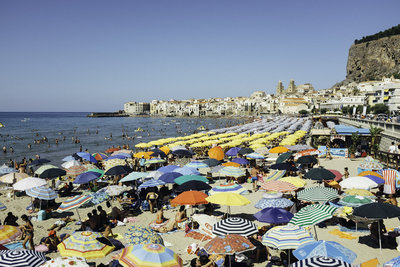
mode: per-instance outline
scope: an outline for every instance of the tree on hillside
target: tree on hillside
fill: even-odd
[[[303,115],[307,115],[308,113],[308,111],[306,110],[301,110],[300,109],[299,114]]]
[[[372,110],[374,114],[388,114],[389,110],[389,107],[385,104],[377,104],[373,106],[372,105],[371,112]]]

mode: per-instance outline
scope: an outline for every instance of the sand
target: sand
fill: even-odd
[[[380,266],[387,261],[400,255],[399,251],[395,250],[383,249],[380,253],[379,249],[375,249],[362,244],[358,243],[358,238],[351,240],[343,239],[328,232],[340,228],[337,226],[329,226],[326,228],[317,228],[318,237],[320,240],[335,241],[354,251],[358,256],[353,264],[359,264],[374,258],[379,260]],[[183,260],[185,266],[189,266],[191,260],[195,256],[187,254],[186,250],[187,246],[193,243],[199,243],[199,241],[185,236],[185,231],[178,231],[167,234],[162,234],[164,241],[171,244],[170,248],[180,255]],[[19,217],[26,212],[26,208],[30,202],[30,197],[18,197],[14,200],[7,197],[6,191],[1,191],[0,202],[4,203],[8,208],[4,211],[0,211],[0,219],[3,221],[6,216],[7,212],[11,211]],[[357,175],[357,167],[363,159],[353,160],[340,158],[331,160],[320,159],[320,164],[325,167],[331,169],[335,169],[343,172],[344,167],[349,167],[350,176]],[[232,215],[243,213],[249,214],[253,214],[260,211],[253,206],[262,196],[263,192],[259,191],[245,196],[251,201],[250,205],[238,207],[231,207],[231,211]],[[128,223],[124,226],[117,226],[112,232],[123,234],[131,226],[136,224],[148,226],[150,222],[155,219],[155,215],[149,212],[145,212],[136,217],[138,222],[132,223]],[[42,237],[47,236],[47,230],[57,219],[52,218],[44,221],[32,221],[35,229],[34,243],[37,245]],[[389,219],[383,221],[388,229],[400,226],[399,218]],[[104,263],[108,263],[117,252],[113,252],[105,257],[100,259],[88,260],[88,262]],[[80,227],[76,225],[71,225],[57,233],[72,233]],[[176,209],[164,211],[165,217],[173,219]],[[91,211],[93,207],[78,210],[81,216],[84,219],[87,213]],[[349,232],[356,237],[368,235],[370,232]],[[247,183],[242,185],[249,190],[252,190],[252,185]],[[53,258],[59,256],[57,252],[46,255]],[[267,224],[254,221],[259,227]],[[105,202],[101,204],[106,211],[111,211],[106,207]],[[255,266],[265,266],[266,262],[255,264]],[[112,205],[120,207],[117,201],[113,201]],[[57,203],[62,201],[66,198],[58,198]],[[76,212],[74,212],[73,218],[78,219]],[[220,210],[224,212],[227,208],[223,206]],[[310,183],[306,186],[309,187],[316,184]],[[123,244],[127,240],[120,239]],[[199,246],[206,244],[203,241]],[[20,218],[18,223],[22,224]],[[274,254],[277,251],[270,251]],[[215,182],[214,186],[219,184]],[[274,155],[269,156],[274,158]]]

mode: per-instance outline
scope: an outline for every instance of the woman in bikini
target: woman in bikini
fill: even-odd
[[[28,249],[26,248],[26,244],[29,240],[30,249],[33,250],[34,248],[33,238],[34,234],[34,230],[33,225],[27,216],[25,214],[21,216],[21,220],[22,219],[24,223],[21,227],[21,230],[23,234],[21,239],[24,238],[23,243],[23,245],[22,243],[24,249]]]

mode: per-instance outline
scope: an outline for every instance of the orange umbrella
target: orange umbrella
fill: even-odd
[[[308,150],[304,150],[297,153],[298,156],[301,157],[299,156],[312,155],[318,155],[319,153],[320,152],[316,149],[306,149]]]
[[[170,151],[169,147],[165,146],[164,146],[160,148],[159,149],[165,153],[167,155]]]
[[[204,199],[208,197],[208,195],[202,192],[198,191],[194,191],[190,190],[192,191],[186,191],[180,194],[171,201],[171,204],[176,205],[191,205],[206,204],[209,202],[208,201]]]
[[[146,159],[150,159],[150,154],[154,152],[137,152],[139,153],[135,153],[134,156],[136,158],[140,158],[144,157]]]
[[[240,166],[240,164],[235,162],[227,162],[222,164],[224,166],[241,167]]]
[[[383,176],[376,172],[372,171],[362,171],[364,172],[360,172],[357,176],[362,176],[371,175],[376,176],[382,179],[384,179]]]
[[[217,160],[222,160],[224,158],[224,154],[223,150],[220,146],[216,146],[216,147],[211,148],[208,152],[209,157],[212,158],[216,159]]]
[[[269,153],[284,153],[289,151],[289,149],[285,147],[281,146],[276,146],[278,147],[275,147],[271,149],[270,149]]]
[[[106,150],[105,153],[110,153],[120,150],[120,148],[110,148]]]

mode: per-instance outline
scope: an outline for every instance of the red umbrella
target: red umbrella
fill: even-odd
[[[290,191],[294,191],[298,189],[297,187],[292,184],[288,182],[282,181],[271,181],[261,184],[261,188],[270,191],[285,192]]]
[[[120,148],[110,148],[106,150],[105,153],[110,153],[120,150]]]
[[[333,173],[336,177],[334,179],[335,181],[339,181],[341,180],[343,175],[337,170],[331,169],[328,170]]]
[[[234,254],[255,249],[255,247],[247,238],[240,235],[234,234],[229,234],[222,237],[217,237],[211,240],[205,244],[204,248],[208,254],[225,254],[230,255]]]

